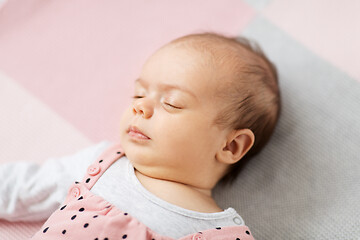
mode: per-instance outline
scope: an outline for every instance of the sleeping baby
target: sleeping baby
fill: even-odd
[[[42,227],[31,239],[93,239],[97,240],[130,239],[183,239],[255,239],[239,214],[232,208],[222,209],[212,197],[212,189],[218,184],[232,184],[246,163],[262,149],[270,139],[278,120],[280,111],[280,96],[276,70],[257,45],[244,38],[233,38],[214,33],[199,33],[181,37],[170,42],[151,55],[144,65],[139,76],[135,81],[135,93],[131,104],[125,111],[120,122],[120,141],[116,143],[104,141],[70,156],[45,161],[41,166],[27,162],[10,163],[0,166],[0,219],[11,221],[30,221],[47,220]]]

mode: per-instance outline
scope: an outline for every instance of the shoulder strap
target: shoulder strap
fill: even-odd
[[[86,173],[82,181],[83,184],[90,190],[97,181],[102,175],[116,160],[125,155],[120,143],[115,143],[109,147],[103,152],[100,155],[87,169]]]

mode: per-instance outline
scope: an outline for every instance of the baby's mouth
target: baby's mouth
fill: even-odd
[[[140,129],[135,126],[129,126],[128,130],[127,131],[128,135],[135,138],[144,139],[151,139],[151,138],[144,134]]]
[[[129,136],[143,139],[151,139],[146,136],[142,134],[131,131],[129,132]]]

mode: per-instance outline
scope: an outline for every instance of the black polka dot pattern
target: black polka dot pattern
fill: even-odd
[[[103,232],[110,235],[101,236],[97,235],[99,227],[104,228],[103,220],[107,222],[113,217],[116,222],[118,218],[122,218],[122,221],[134,221],[130,215],[126,212],[119,211],[115,206],[108,202],[106,202],[98,196],[92,194],[89,190],[95,183],[98,178],[93,175],[100,174],[106,170],[109,164],[108,159],[104,158],[100,158],[88,168],[88,173],[82,182],[75,182],[76,186],[73,186],[73,191],[69,189],[68,197],[65,203],[59,207],[59,211],[53,213],[55,221],[45,223],[43,228],[39,231],[40,235],[46,234],[46,239],[72,239],[74,234],[81,234],[81,230],[86,237],[80,239],[97,240],[104,240],[137,239],[138,230],[136,228],[146,227],[141,225],[123,225],[124,227],[118,227],[119,225],[105,224],[109,226],[117,226],[116,229],[107,229]],[[241,226],[241,231],[236,231],[237,234],[228,235],[226,232],[226,227],[216,227],[210,230],[195,233],[200,239],[207,238],[216,232],[222,236],[221,232],[224,231],[224,239],[243,240],[253,240],[247,226]],[[58,225],[59,222],[64,222],[65,225]],[[113,231],[117,232],[117,236],[113,236]],[[117,154],[122,154],[122,151],[116,151]],[[114,156],[114,151],[111,155],[107,154],[107,156]],[[45,239],[45,236],[37,239]],[[115,212],[118,214],[111,214]],[[148,239],[155,240],[155,238]]]

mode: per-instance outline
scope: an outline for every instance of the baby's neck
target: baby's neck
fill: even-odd
[[[142,186],[155,195],[165,201],[183,208],[194,211],[207,213],[220,212],[224,211],[216,203],[211,194],[211,189],[202,189],[191,186],[184,184],[150,177],[143,174],[134,168],[135,174]]]

